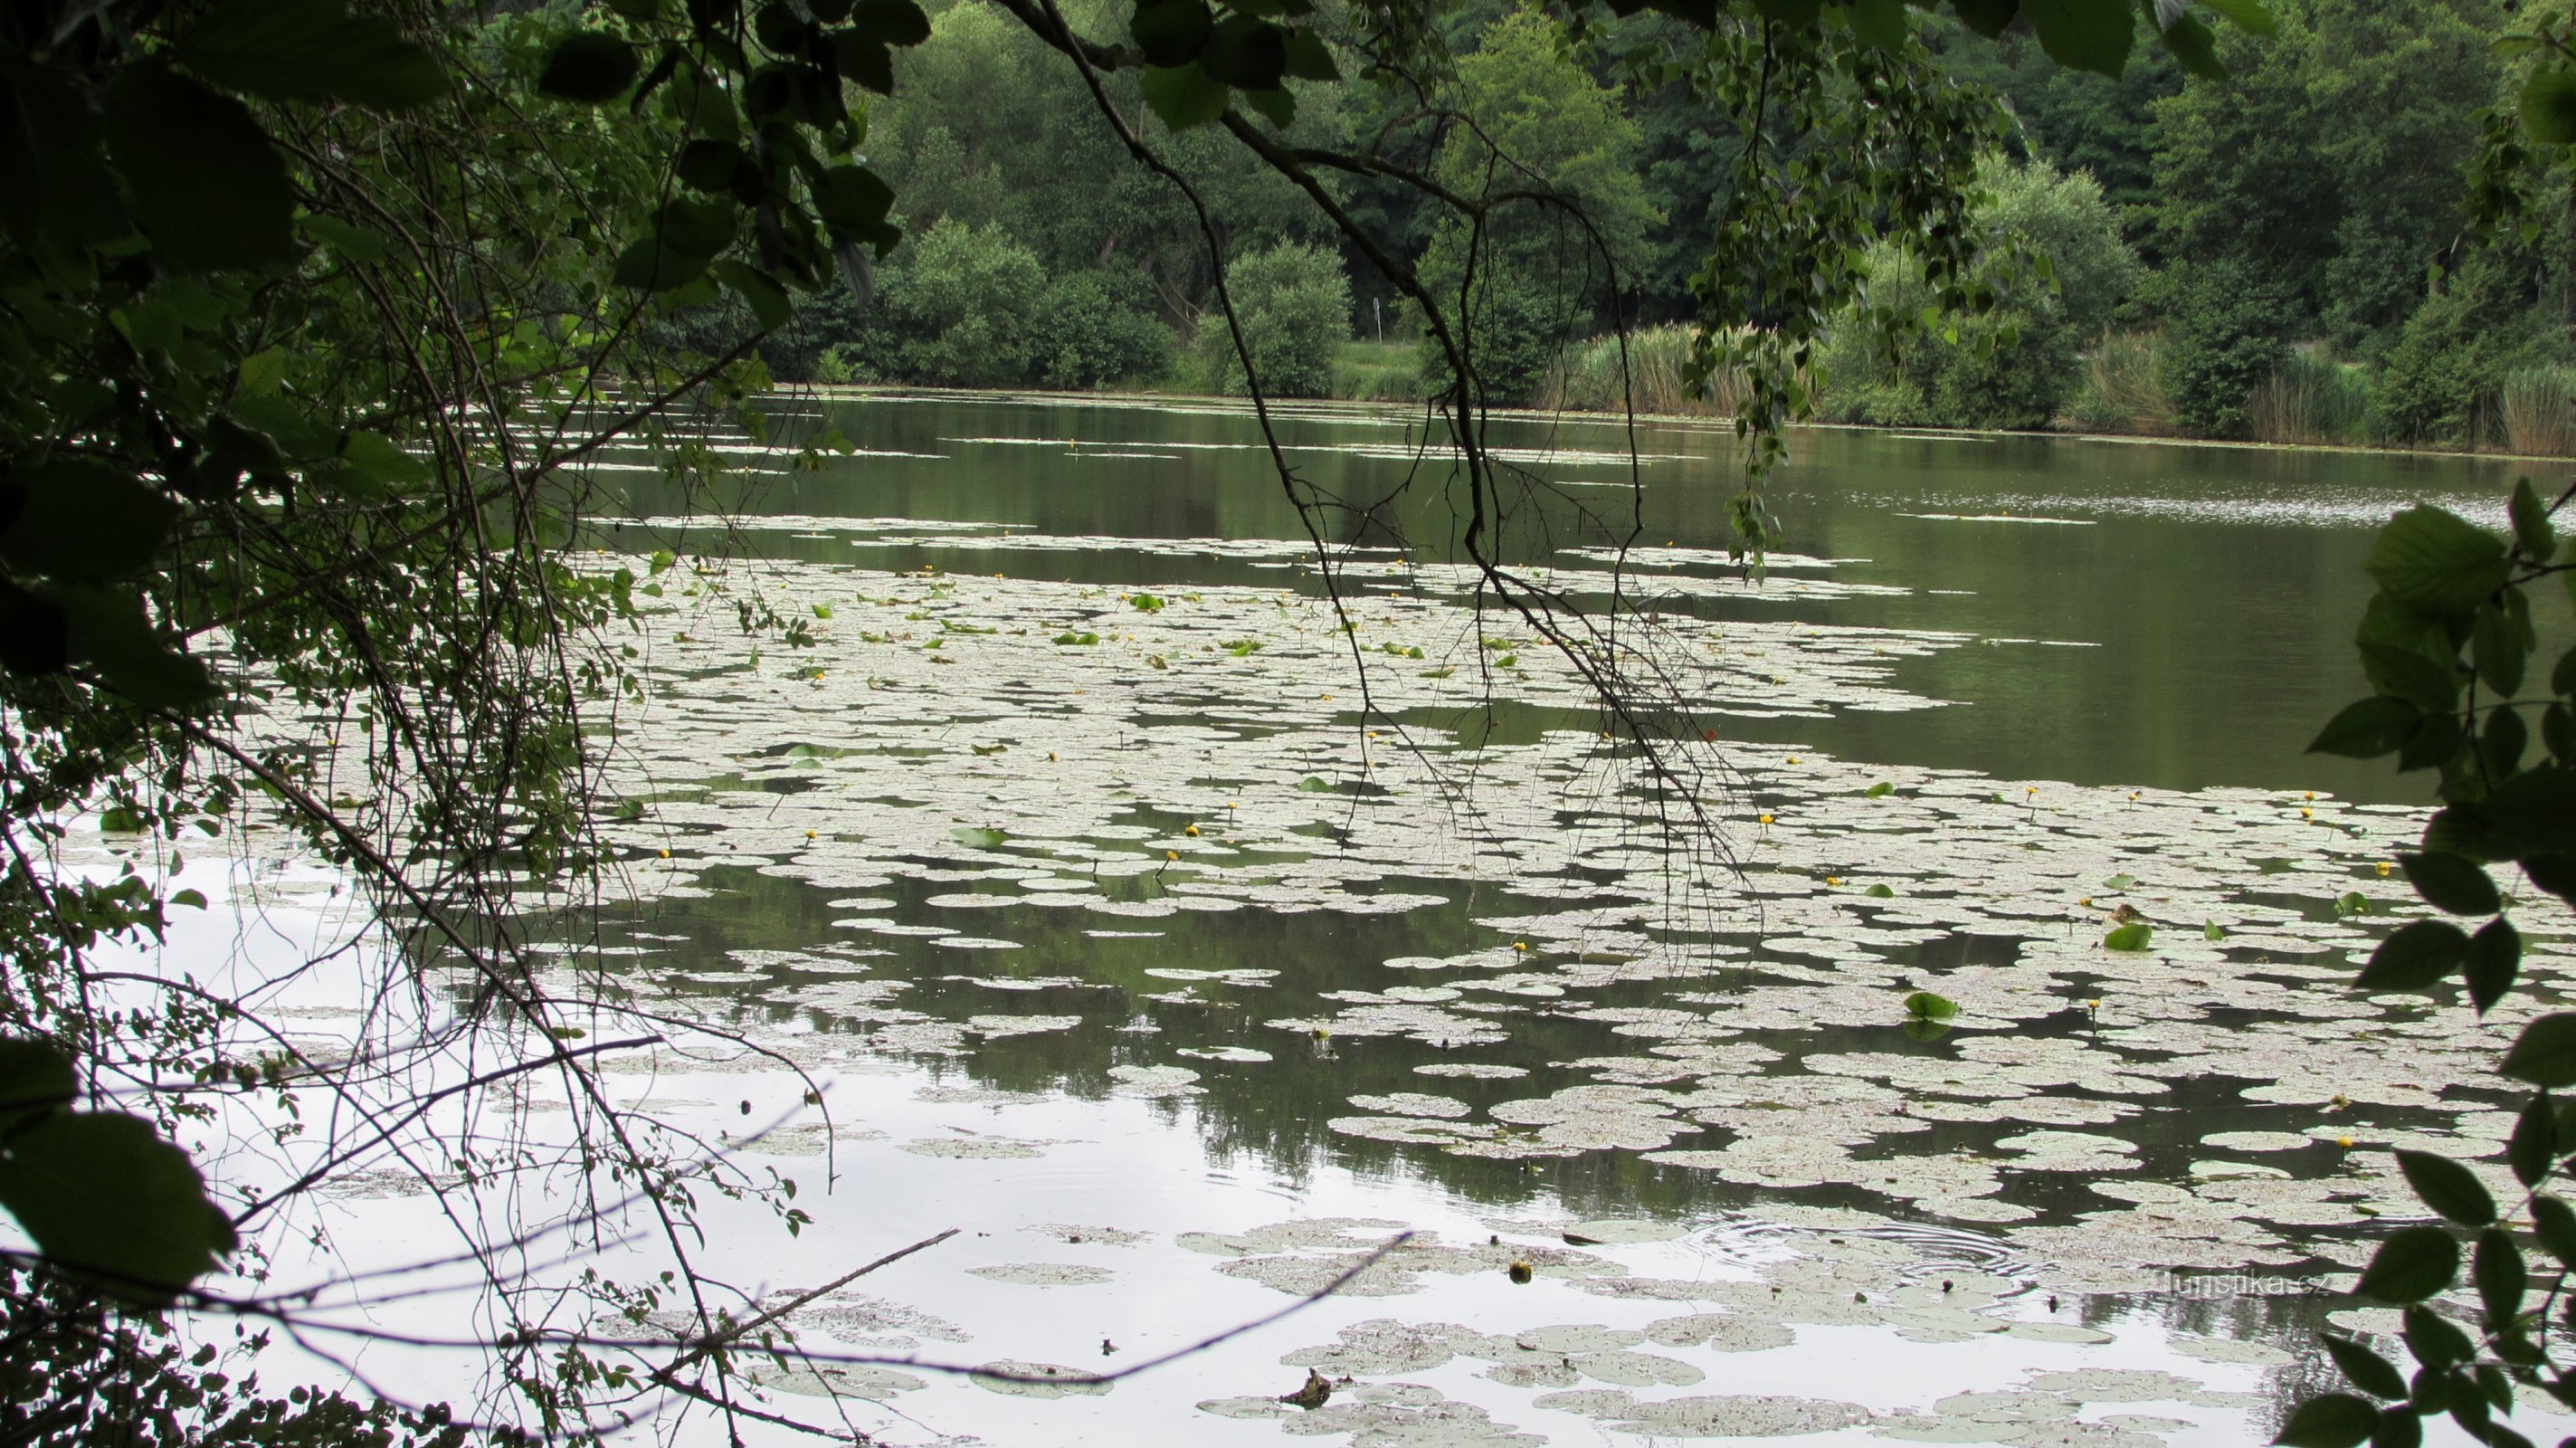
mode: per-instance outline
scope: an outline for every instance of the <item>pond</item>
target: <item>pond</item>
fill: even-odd
[[[1758,581],[1726,557],[1732,430],[1577,419],[1496,423],[1518,504],[1504,546],[1578,604],[1627,597],[1622,649],[1690,726],[1664,789],[1527,623],[1480,605],[1457,548],[1456,480],[1418,412],[1299,406],[1281,417],[1282,457],[1323,493],[1341,613],[1250,418],[1221,404],[876,394],[779,403],[783,435],[832,426],[857,449],[799,473],[749,441],[734,525],[710,527],[638,456],[604,464],[632,517],[603,540],[633,567],[664,548],[635,638],[648,692],[618,718],[616,772],[640,799],[602,957],[634,1001],[739,1033],[774,1057],[639,1050],[603,1058],[620,1092],[731,1138],[741,1162],[800,1179],[801,1233],[717,1206],[706,1261],[778,1300],[948,1228],[958,1234],[791,1313],[806,1343],[840,1352],[1082,1375],[1155,1358],[1358,1273],[1293,1318],[1116,1384],[1026,1382],[857,1363],[755,1373],[775,1409],[904,1443],[1514,1445],[1711,1440],[2153,1445],[2266,1441],[2286,1403],[2329,1382],[2318,1327],[2393,1334],[2395,1314],[2333,1296],[2390,1222],[2421,1215],[2388,1152],[2430,1145],[2503,1180],[2493,1059],[2524,1018],[2561,1001],[2570,924],[2554,906],[2521,916],[2538,984],[2479,1025],[2455,1002],[2348,993],[2357,954],[2416,907],[2386,866],[2421,826],[2416,781],[2299,752],[2360,683],[2348,642],[2373,527],[2419,498],[2497,523],[2515,471],[2486,461],[2033,439],[1806,432],[1769,492],[1787,541]],[[342,1233],[419,1242],[435,1210],[400,1173],[334,1200]],[[327,916],[320,878],[270,867],[271,918]],[[1924,989],[1959,1004],[1950,1031],[1908,1033],[1903,1000]],[[797,622],[797,639],[738,627],[748,602]],[[2153,927],[2145,950],[2104,945],[2132,917]]]

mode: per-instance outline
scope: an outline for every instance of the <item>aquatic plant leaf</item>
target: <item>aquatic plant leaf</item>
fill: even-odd
[[[2527,1024],[2507,1053],[2500,1069],[2508,1076],[2551,1090],[2576,1084],[2576,1013],[2561,1012],[2543,1016]]]
[[[2273,1442],[2281,1448],[2353,1448],[2369,1439],[2379,1422],[2379,1411],[2367,1400],[2348,1394],[2325,1394],[2301,1404],[2290,1416]]]
[[[2115,928],[2104,939],[2104,946],[2111,950],[2132,952],[2149,950],[2154,932],[2148,922],[2134,921]]]
[[[2465,957],[2469,948],[2468,934],[2446,921],[2419,920],[2400,927],[2380,943],[2354,984],[2363,991],[2422,990],[2447,977]]]
[[[2393,1303],[2409,1303],[2423,1301],[2448,1287],[2457,1274],[2459,1245],[2449,1232],[2439,1227],[2421,1226],[2398,1229],[2379,1248],[2357,1282],[2355,1294]]]
[[[1904,998],[1904,1006],[1910,1016],[1919,1019],[1946,1021],[1956,1017],[1958,1008],[1954,1001],[1928,991],[1916,991]]]
[[[2365,1392],[2379,1398],[2402,1399],[2407,1396],[2407,1385],[2400,1371],[2374,1350],[2357,1340],[2330,1333],[2320,1335],[2331,1356],[2348,1381]]]
[[[1925,1017],[1909,1017],[1901,1027],[1908,1037],[1919,1042],[1929,1042],[1941,1039],[1954,1028],[1948,1021]]]
[[[2422,898],[2446,912],[2464,915],[2491,915],[2501,907],[2498,890],[2481,866],[2461,856],[2442,852],[2400,855],[2399,862],[2408,879]]]
[[[2443,1217],[2465,1226],[2482,1227],[2495,1221],[2496,1210],[2492,1195],[2469,1169],[2444,1156],[2423,1151],[2399,1150],[2395,1154],[2404,1175],[2421,1199]]]

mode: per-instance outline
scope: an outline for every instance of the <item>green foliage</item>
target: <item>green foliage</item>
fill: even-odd
[[[1266,394],[1295,397],[1330,396],[1336,356],[1348,336],[1349,288],[1338,257],[1322,248],[1284,243],[1239,259],[1227,271],[1228,286],[1244,348]],[[1197,344],[1218,391],[1240,393],[1247,390],[1241,358],[1223,312],[1213,308],[1201,314]]]
[[[897,361],[905,377],[945,386],[1011,387],[1023,384],[1031,370],[1044,277],[1036,256],[992,223],[976,229],[945,217],[914,243],[910,262],[897,285],[888,286],[887,309],[905,335]]]
[[[2418,505],[2384,527],[2367,565],[2379,588],[2355,634],[2364,672],[2377,694],[2340,712],[2312,748],[2364,758],[2396,756],[2400,768],[2435,770],[2442,805],[2401,867],[2418,897],[2444,915],[2486,919],[2472,932],[2446,918],[2413,919],[2389,933],[2355,983],[2364,990],[2443,990],[2456,978],[2483,1015],[2515,984],[2523,945],[2509,914],[2521,904],[2498,888],[2492,869],[2513,866],[2536,888],[2565,900],[2576,893],[2576,732],[2559,728],[2542,754],[2530,756],[2523,711],[2564,719],[2576,692],[2576,650],[2560,661],[2537,698],[2524,695],[2539,637],[2532,615],[2535,584],[2554,602],[2561,551],[2554,518],[2571,494],[2544,499],[2525,479],[2511,497],[2509,535],[2499,536],[2441,509]],[[2549,1318],[2523,1312],[2532,1272],[2509,1227],[2526,1213],[2551,1261],[2538,1286],[2555,1297],[2576,1261],[2576,1214],[2546,1189],[2568,1164],[2556,1091],[2576,1085],[2576,1013],[2552,1012],[2526,1023],[2500,1064],[2502,1076],[2539,1089],[2518,1114],[2505,1153],[2523,1197],[2501,1202],[2476,1172],[2441,1154],[2401,1149],[2397,1162],[2417,1196],[2448,1225],[2409,1226],[2388,1236],[2360,1276],[2358,1294],[2406,1307],[2404,1342],[2417,1367],[2411,1377],[2359,1342],[2329,1337],[2328,1348],[2346,1379],[2366,1397],[2331,1393],[2299,1406],[2278,1441],[2289,1445],[2421,1441],[2420,1419],[2447,1411],[2480,1442],[2527,1442],[2493,1418],[2511,1413],[2513,1385],[2576,1401],[2576,1374],[2552,1361]],[[2481,1310],[2476,1335],[2463,1331],[2429,1304],[2460,1281],[2462,1232],[2470,1233],[2469,1276]]]
[[[2378,390],[2381,424],[2387,435],[2400,440],[2489,441],[2501,422],[2504,389],[2511,375],[2549,359],[2551,340],[2538,315],[2529,256],[2481,252],[2451,276],[2407,321],[2386,358]]]
[[[1122,380],[1151,382],[1169,370],[1174,349],[1170,332],[1144,310],[1113,295],[1109,282],[1099,273],[1084,273],[1051,282],[1036,307],[1031,362],[1038,381],[1052,389],[1087,389]]]
[[[1889,335],[1870,316],[1917,317],[1938,304],[1911,256],[1884,244],[1869,254],[1867,307],[1846,310],[1825,355],[1825,413],[1840,420],[1890,424],[2034,429],[2048,425],[2075,390],[2079,375],[2078,340],[2102,327],[2139,282],[2140,266],[2094,180],[2037,165],[1990,165],[1982,176],[1987,193],[1973,214],[1988,247],[1972,273],[1976,285],[2001,296],[1990,308],[1919,336]]]
[[[2188,435],[2222,438],[2243,437],[2250,431],[2250,409],[2256,389],[2276,373],[2289,356],[2290,305],[2266,276],[2241,263],[2223,260],[2177,264],[2166,273],[2171,299],[2161,358],[2163,387]]]

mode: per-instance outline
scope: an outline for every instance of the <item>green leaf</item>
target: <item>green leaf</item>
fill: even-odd
[[[2405,699],[2427,712],[2438,713],[2454,709],[2464,679],[2455,663],[2447,659],[2437,661],[2415,650],[2366,641],[2357,646],[2365,675],[2380,693]]]
[[[1883,899],[1894,898],[1895,893],[1891,887],[1882,882],[1873,884],[1862,892],[1865,897]]]
[[[2576,143],[2576,71],[2561,67],[2545,67],[2534,71],[2519,93],[2518,112],[2525,130],[2534,140],[2546,144]]]
[[[2576,1013],[2561,1012],[2545,1015],[2527,1024],[2507,1053],[2500,1070],[2508,1076],[2549,1090],[2576,1085]]]
[[[365,431],[352,431],[343,437],[338,455],[340,459],[373,481],[391,486],[417,486],[430,480],[433,474],[428,464],[383,435]]]
[[[2277,33],[2276,21],[2258,0],[2200,0],[2207,8],[2249,34],[2268,37]]]
[[[2379,1398],[2402,1399],[2407,1396],[2407,1386],[2404,1378],[2396,1368],[2372,1349],[2356,1340],[2329,1333],[2319,1334],[2331,1356],[2348,1381],[2365,1392]]]
[[[1330,83],[1340,81],[1342,77],[1328,47],[1318,35],[1308,29],[1291,29],[1286,31],[1286,75],[1292,78]]]
[[[1972,31],[1988,39],[1996,39],[2015,18],[2019,10],[2017,0],[1953,0],[1953,7],[1960,20]]]
[[[843,30],[832,33],[833,56],[841,75],[879,94],[891,94],[894,84],[891,50],[883,43],[855,30]]]
[[[1882,781],[1874,784],[1861,792],[1864,798],[1881,798],[1886,797],[1895,791],[1892,782]]]
[[[0,558],[21,573],[69,579],[123,577],[143,572],[160,554],[180,513],[176,503],[119,468],[88,459],[60,459],[20,470],[0,487],[0,518],[16,513],[0,531]]]
[[[2443,616],[2467,617],[2503,584],[2507,570],[2505,544],[2495,536],[2442,509],[2423,504],[2397,515],[2381,532],[2365,568],[2391,597],[2408,607]]]
[[[2481,1014],[2492,1008],[2510,988],[2517,974],[2522,953],[2519,933],[2507,918],[2499,917],[2481,928],[2472,938],[2463,965],[2463,973],[2474,1007]]]
[[[2192,74],[2211,81],[2225,81],[2228,71],[2216,53],[2215,34],[2196,16],[2185,12],[2159,33],[2160,44]]]
[[[2472,1360],[2476,1355],[2476,1347],[2462,1330],[2428,1305],[2419,1303],[2406,1308],[2403,1315],[2402,1335],[2411,1353],[2419,1363],[2436,1371]]]
[[[789,295],[775,282],[755,268],[741,262],[725,261],[715,264],[715,274],[742,298],[763,330],[773,332],[787,325],[794,313]]]
[[[187,712],[211,702],[218,693],[202,662],[185,654],[158,635],[145,616],[137,595],[105,588],[83,587],[59,589],[55,595],[66,615],[69,658],[92,665],[110,688],[141,706]]]
[[[2556,1196],[2544,1193],[2533,1196],[2530,1203],[2536,1238],[2565,1267],[2576,1268],[2576,1210]]]
[[[2226,932],[2214,921],[2210,921],[2205,924],[2204,933],[2205,939],[2215,942],[2226,938]]]
[[[2508,1233],[2492,1226],[2479,1233],[2473,1250],[2471,1276],[2490,1321],[2501,1325],[2517,1316],[2528,1286],[2525,1261]]]
[[[2307,748],[2307,752],[2365,759],[2377,757],[2397,750],[2423,721],[2423,711],[2404,699],[2388,696],[2378,696],[2357,702],[2338,713]]]
[[[2472,655],[2477,675],[2498,697],[2512,698],[2522,682],[2530,647],[2519,624],[2493,603],[2480,607],[2472,629]]]
[[[1244,92],[1242,98],[1247,107],[1266,119],[1277,129],[1285,130],[1295,122],[1296,102],[1294,94],[1283,87],[1277,89]]]
[[[231,1222],[206,1199],[202,1179],[184,1151],[156,1136],[150,1124],[127,1114],[64,1114],[48,1118],[12,1138],[0,1163],[0,1207],[5,1207],[54,1265],[125,1301],[148,1306],[164,1305],[238,1244]]]
[[[633,85],[641,68],[640,56],[631,42],[597,31],[579,31],[565,37],[550,54],[537,82],[540,92],[556,98],[583,104],[601,104],[621,96]]]
[[[1928,1017],[1909,1017],[1900,1027],[1910,1039],[1926,1043],[1938,1040],[1947,1035],[1953,1028],[1949,1022]]]
[[[1149,66],[1172,68],[1184,66],[1197,59],[1212,32],[1213,20],[1205,0],[1140,0],[1130,21],[1129,32]]]
[[[2116,927],[2105,937],[2104,944],[2106,948],[2118,951],[2143,951],[2149,948],[2152,940],[2152,928],[2147,922],[2133,922]]]
[[[2283,1448],[2354,1448],[2369,1438],[2379,1422],[2379,1411],[2366,1400],[2349,1394],[2327,1394],[2306,1401],[2293,1411],[2273,1442]]]
[[[107,147],[131,194],[135,223],[152,242],[157,261],[171,270],[186,273],[290,266],[297,258],[292,231],[294,199],[282,161],[245,105],[155,61],[127,65],[109,87],[104,115]]]
[[[2546,564],[2556,552],[2556,543],[2547,505],[2532,487],[2529,478],[2518,478],[2508,509],[2518,545],[2526,561],[2536,564]]]
[[[244,357],[237,370],[237,386],[242,393],[256,396],[275,394],[283,383],[287,359],[285,351],[282,347],[270,347]]]
[[[1903,1004],[1909,1016],[1920,1019],[1947,1021],[1956,1017],[1958,1008],[1955,1002],[1932,992],[1916,991],[1906,997]]]
[[[271,100],[340,101],[381,110],[399,110],[424,104],[447,92],[447,74],[437,55],[410,41],[388,19],[349,16],[339,0],[229,0],[186,33],[173,52],[183,65],[216,84]]]
[[[56,1109],[69,1107],[78,1087],[70,1059],[51,1042],[25,1038],[0,1038],[0,1141]]]
[[[2497,1214],[2492,1196],[2469,1169],[2446,1157],[2434,1153],[2400,1149],[2395,1154],[2404,1175],[2419,1197],[2436,1213],[2463,1226],[2482,1227],[2493,1223]]]
[[[2354,985],[2364,991],[2421,991],[2446,978],[2464,960],[2469,948],[2469,936],[2457,927],[2445,921],[2419,920],[2400,927],[2378,944]]]
[[[193,888],[184,888],[175,892],[168,897],[168,903],[172,905],[203,910],[208,908],[208,898],[200,891]]]
[[[1215,121],[1224,114],[1229,100],[1226,87],[1210,77],[1198,64],[1174,68],[1148,67],[1142,74],[1141,89],[1148,106],[1169,130],[1178,132]]]
[[[298,218],[296,225],[318,241],[336,251],[349,260],[362,264],[371,264],[382,259],[390,244],[382,234],[326,215],[315,213]]]
[[[2035,30],[2048,57],[2071,69],[2093,71],[2118,80],[2134,42],[2136,14],[2130,5],[2109,0],[2025,0],[2020,9]]]
[[[2428,1298],[2448,1287],[2458,1271],[2458,1244],[2446,1229],[2429,1225],[2398,1229],[2382,1244],[2360,1278],[2355,1293],[2392,1303],[2412,1303]]]
[[[1853,34],[1865,44],[1880,49],[1895,49],[1903,45],[1909,33],[1904,0],[1850,0],[1847,11]]]
[[[2518,1181],[2527,1188],[2535,1186],[2547,1176],[2557,1154],[2556,1105],[2545,1093],[2533,1096],[2519,1116],[2507,1146],[2507,1160]]]
[[[2439,909],[2459,915],[2491,915],[2501,907],[2500,894],[2481,866],[2453,853],[2401,854],[2398,861],[2419,895]]]
[[[815,213],[828,224],[847,232],[862,235],[883,224],[895,199],[892,189],[872,171],[860,165],[847,164],[830,167],[811,179],[809,186]]]
[[[1286,36],[1279,26],[1238,13],[1215,23],[1197,62],[1208,76],[1227,86],[1248,92],[1277,89],[1286,74]]]
[[[914,0],[859,0],[848,15],[851,27],[880,44],[893,47],[912,47],[926,42],[931,36],[930,22]]]

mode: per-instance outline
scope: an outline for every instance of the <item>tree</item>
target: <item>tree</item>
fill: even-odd
[[[888,310],[903,334],[896,365],[911,379],[947,386],[1014,387],[1029,380],[1045,275],[1034,253],[1012,241],[997,222],[973,228],[951,216],[942,218],[914,243],[911,260],[898,287],[889,287]]]
[[[2097,183],[2085,174],[2064,175],[2042,162],[2021,166],[1989,164],[1975,220],[1989,241],[1976,278],[2000,298],[1989,310],[1953,322],[1945,331],[1886,344],[1855,307],[1826,355],[1828,413],[1844,420],[1881,424],[2033,429],[2049,424],[2076,381],[2077,348],[2093,339],[2137,286],[2142,271]],[[1912,255],[1884,243],[1870,253],[1868,307],[1901,316],[1918,314],[1933,301]]]
[[[1337,255],[1317,247],[1285,243],[1239,260],[1230,270],[1230,283],[1243,351],[1239,357],[1234,335],[1220,315],[1202,316],[1198,343],[1220,391],[1247,392],[1246,360],[1265,392],[1286,397],[1330,396],[1333,364],[1339,345],[1348,339],[1349,288]]]

